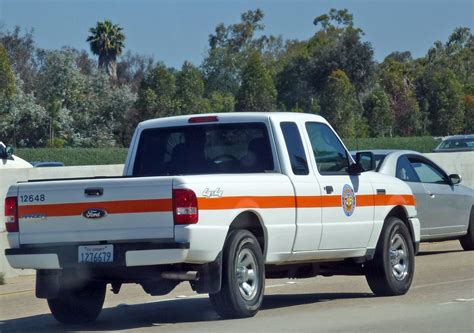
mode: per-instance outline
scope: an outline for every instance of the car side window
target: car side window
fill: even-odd
[[[306,155],[304,149],[300,133],[297,126],[295,122],[282,122],[280,125],[284,138],[286,144],[287,150],[291,164],[292,170],[295,175],[308,175],[309,172]]]
[[[420,180],[417,174],[410,163],[407,157],[406,156],[402,156],[398,159],[396,169],[396,178],[398,178],[404,181],[411,182],[420,182]]]
[[[443,184],[447,184],[446,177],[443,172],[436,167],[430,163],[426,161],[414,158],[409,158],[410,163],[422,183]]]
[[[349,165],[349,159],[348,154],[341,142],[334,133],[329,126],[323,123],[311,122],[306,122],[306,128],[311,144],[318,170],[321,175],[330,175],[347,174],[347,169]]]

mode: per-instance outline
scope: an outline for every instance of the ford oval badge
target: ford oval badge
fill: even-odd
[[[83,217],[90,219],[97,219],[105,217],[107,215],[107,211],[103,209],[102,209],[91,208],[86,210],[82,213]]]

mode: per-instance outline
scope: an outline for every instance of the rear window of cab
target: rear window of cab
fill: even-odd
[[[274,162],[267,128],[264,123],[228,123],[226,124],[209,124],[173,127],[155,128],[143,130],[140,136],[133,169],[133,176],[154,176],[235,173],[260,173],[274,171]]]

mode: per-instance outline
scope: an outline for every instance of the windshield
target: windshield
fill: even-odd
[[[474,138],[463,138],[461,139],[448,139],[444,141],[439,145],[438,149],[474,149]]]
[[[232,173],[260,173],[274,170],[274,164],[266,126],[262,123],[235,123],[229,124],[198,125],[164,128],[157,128],[145,130],[141,133],[133,171],[133,175],[138,176],[182,175]]]

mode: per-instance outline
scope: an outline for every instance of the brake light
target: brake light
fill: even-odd
[[[213,122],[217,122],[218,120],[218,116],[196,116],[198,117],[193,117],[189,118],[188,122],[191,123],[198,123]]]
[[[173,201],[174,223],[177,224],[194,224],[198,222],[198,206],[196,194],[192,190],[188,189],[173,189]]]
[[[6,230],[9,232],[19,232],[18,216],[17,197],[7,197],[5,200],[5,220]]]

